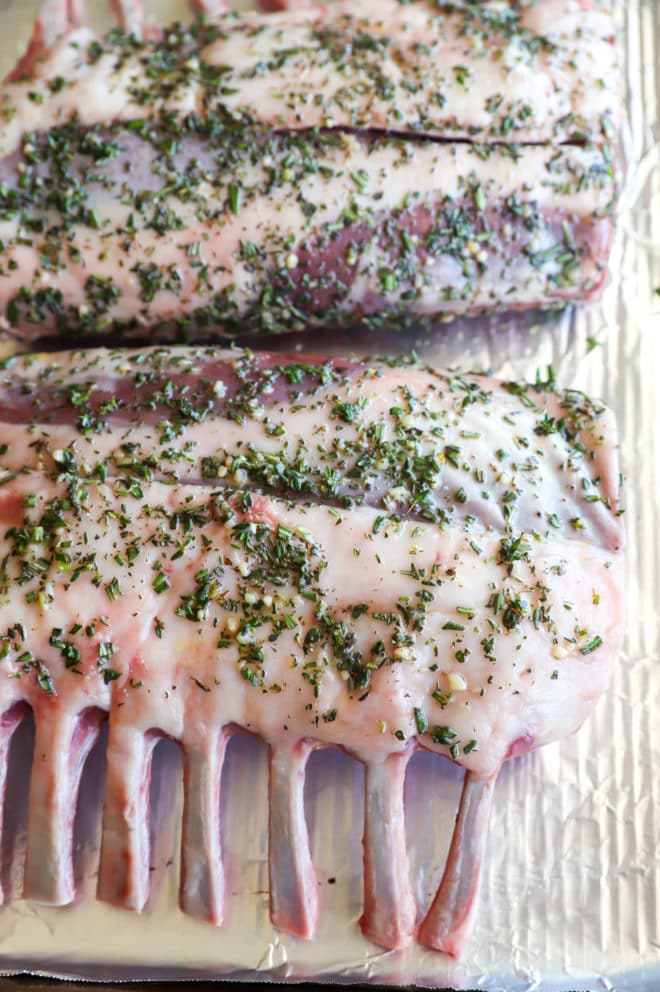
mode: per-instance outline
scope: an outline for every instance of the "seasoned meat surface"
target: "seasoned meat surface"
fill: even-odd
[[[148,776],[151,751],[159,735],[181,740],[187,758],[182,903],[187,911],[220,922],[223,902],[216,799],[224,745],[233,727],[259,734],[271,745],[271,912],[277,925],[305,936],[313,933],[318,908],[303,809],[304,764],[312,746],[342,746],[366,763],[368,796],[365,842],[365,934],[389,947],[403,946],[415,932],[416,908],[408,881],[402,806],[405,765],[416,746],[436,751],[467,768],[464,796],[444,884],[420,931],[421,940],[457,952],[467,937],[494,778],[505,759],[573,732],[607,685],[622,622],[622,540],[614,424],[608,411],[579,392],[558,390],[552,375],[531,385],[429,368],[415,362],[353,361],[206,349],[155,349],[28,356],[8,362],[0,380],[2,569],[0,693],[6,742],[27,704],[35,711],[38,747],[51,757],[33,770],[26,889],[31,897],[66,903],[74,895],[69,850],[79,771],[106,713],[110,727],[100,897],[140,910],[148,894]],[[55,781],[59,800],[44,802]]]
[[[96,37],[69,12],[60,25],[62,37],[28,52],[0,93],[0,110],[7,122],[0,140],[0,307],[6,328],[28,339],[52,333],[194,336],[386,322],[404,324],[487,310],[556,305],[594,295],[603,286],[617,185],[612,155],[619,114],[610,19],[596,7],[573,0],[503,5],[388,1],[355,7],[341,2],[265,15],[217,14],[192,26],[141,32],[134,4],[122,5],[129,32]]]

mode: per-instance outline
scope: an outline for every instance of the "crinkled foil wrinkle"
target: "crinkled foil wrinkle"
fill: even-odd
[[[229,917],[220,930],[183,916],[177,905],[181,760],[176,746],[163,742],[156,751],[152,790],[154,819],[152,897],[142,917],[96,902],[94,895],[103,766],[103,741],[85,771],[76,828],[77,903],[63,911],[15,901],[0,911],[0,969],[100,979],[222,977],[246,980],[297,980],[485,988],[491,992],[536,989],[552,992],[605,989],[647,992],[660,989],[660,639],[656,591],[660,583],[660,447],[655,427],[660,421],[660,285],[660,4],[655,0],[617,0],[627,116],[625,152],[629,164],[609,282],[600,305],[534,319],[520,316],[456,322],[431,335],[353,335],[312,342],[315,351],[368,353],[410,350],[437,364],[489,370],[503,377],[534,379],[537,369],[552,365],[560,384],[601,396],[618,415],[628,535],[628,633],[610,691],[577,736],[508,764],[498,780],[476,927],[469,954],[459,963],[415,945],[401,954],[385,953],[361,937],[357,923],[361,910],[363,769],[347,756],[329,750],[311,757],[306,799],[313,854],[321,887],[322,921],[316,941],[296,941],[273,930],[268,915],[266,749],[258,741],[238,737],[231,743],[221,796]],[[426,906],[439,880],[460,793],[461,774],[439,757],[421,753],[413,759],[406,787],[407,823],[413,882],[420,904]],[[3,885],[18,890],[21,832],[24,828],[31,736],[29,726],[18,731],[10,783],[10,849],[2,850]],[[37,0],[0,0],[0,72],[8,70],[28,37]],[[176,0],[146,4],[161,22],[183,13]],[[106,8],[103,0],[87,0],[90,13],[102,26]],[[274,342],[278,348],[304,347],[304,338]]]

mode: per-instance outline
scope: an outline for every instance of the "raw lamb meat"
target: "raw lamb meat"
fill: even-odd
[[[415,362],[358,361],[163,347],[150,349],[34,355],[9,360],[1,375],[0,711],[3,715],[0,781],[5,781],[9,741],[29,706],[35,714],[36,743],[30,790],[25,892],[32,899],[65,905],[75,895],[71,859],[72,827],[82,766],[104,720],[109,720],[108,759],[98,897],[139,912],[149,892],[149,782],[151,753],[162,735],[181,742],[185,768],[181,900],[185,912],[221,924],[224,902],[219,801],[223,756],[228,736],[240,728],[259,735],[270,745],[270,884],[272,921],[284,931],[312,937],[320,907],[303,806],[305,764],[313,747],[342,747],[366,764],[363,931],[375,943],[397,949],[413,939],[458,954],[468,940],[495,778],[504,760],[576,731],[607,683],[622,627],[622,532],[615,430],[610,412],[581,393],[557,389],[552,375],[531,385],[432,369]],[[466,768],[463,796],[442,884],[421,923],[408,876],[402,796],[407,762],[416,747],[435,751]]]
[[[549,0],[511,4],[382,0],[316,6],[277,4],[291,9],[269,14],[222,15],[222,3],[196,3],[207,18],[161,30],[145,20],[139,0],[116,2],[126,31],[97,37],[85,25],[80,0],[49,0],[37,24],[32,44],[0,92],[0,308],[5,329],[24,338],[70,332],[81,335],[212,335],[344,325],[348,322],[405,324],[488,310],[560,305],[597,294],[605,277],[617,183],[613,161],[619,114],[611,19],[589,0]]]

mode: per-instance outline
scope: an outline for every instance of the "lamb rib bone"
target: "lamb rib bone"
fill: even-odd
[[[103,829],[97,893],[99,898],[115,905],[141,912],[146,905],[149,893],[149,796],[153,750],[158,740],[158,735],[129,727],[123,722],[111,722],[107,750],[107,772],[103,819]]]
[[[85,762],[98,736],[104,717],[100,710],[78,712],[64,708],[62,714],[54,713],[59,701],[44,700],[36,711],[36,733],[30,785],[24,893],[27,898],[48,904],[65,905],[73,900],[75,893],[72,858],[61,857],[63,851],[72,851],[74,822],[80,781]]]
[[[205,727],[195,734],[196,740],[192,740],[187,720],[183,745],[184,761],[184,795],[180,902],[183,912],[221,926],[224,916],[224,877],[220,829],[220,794],[222,770],[229,733],[226,727],[211,733]]]
[[[12,703],[6,695],[3,701],[3,710],[0,716],[0,840],[2,836],[1,832],[5,813],[5,802],[10,751],[12,739],[15,732],[29,713],[29,708],[26,703],[18,699]],[[6,895],[3,885],[0,879],[0,904],[4,904]]]
[[[301,740],[292,744],[288,743],[271,745],[269,789],[270,814],[269,819],[269,854],[270,910],[272,922],[284,931],[308,938],[314,935],[318,914],[318,885],[310,853],[307,827],[304,812],[304,795],[305,767],[314,742]]]
[[[441,883],[431,906],[419,929],[419,940],[431,947],[458,956],[462,953],[470,937],[478,892],[481,868],[485,850],[492,797],[496,774],[486,779],[479,778],[468,772],[465,776],[457,819]]]
[[[377,758],[366,765],[364,848],[365,891],[363,916],[361,922],[363,933],[375,943],[394,949],[407,947],[415,932],[417,905],[410,884],[406,842],[403,796],[406,769],[412,753],[410,749],[404,752]]]

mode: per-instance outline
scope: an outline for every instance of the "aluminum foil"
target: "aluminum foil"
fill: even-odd
[[[228,892],[227,922],[218,929],[183,916],[177,904],[182,765],[176,745],[163,742],[156,751],[152,790],[153,828],[152,896],[141,917],[97,902],[94,897],[102,799],[103,740],[85,770],[76,825],[77,902],[69,908],[49,909],[20,900],[20,873],[33,733],[26,725],[15,736],[9,785],[10,800],[0,868],[5,887],[16,896],[0,913],[0,972],[30,971],[53,976],[109,979],[202,978],[392,984],[498,990],[625,990],[647,992],[660,989],[660,620],[656,594],[660,575],[660,294],[660,171],[660,3],[656,0],[615,0],[627,111],[624,141],[628,170],[608,285],[600,305],[540,317],[521,316],[454,322],[427,336],[354,334],[307,342],[317,352],[372,354],[414,349],[430,362],[528,379],[551,363],[559,383],[602,397],[618,414],[628,534],[628,632],[611,688],[581,731],[573,738],[507,763],[497,783],[477,921],[470,949],[461,963],[414,945],[403,953],[384,952],[361,937],[363,767],[337,751],[317,752],[311,760],[305,799],[313,853],[321,888],[322,918],[317,939],[306,943],[273,930],[268,915],[266,748],[253,738],[237,737],[230,744],[221,797]],[[414,886],[421,906],[426,906],[439,881],[460,793],[461,772],[440,757],[419,753],[411,763],[406,786],[406,822]],[[0,0],[0,73],[8,70],[28,36],[38,0]],[[148,7],[160,22],[183,13],[177,0],[152,0]],[[100,27],[108,24],[104,0],[87,0],[91,16]],[[303,349],[304,336],[267,345]]]

